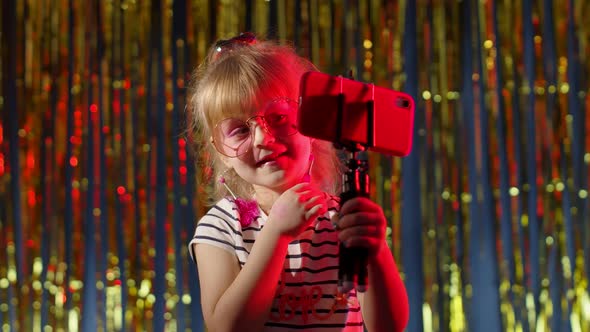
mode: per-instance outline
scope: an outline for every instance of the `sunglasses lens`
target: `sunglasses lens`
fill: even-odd
[[[297,103],[287,98],[281,98],[271,102],[264,108],[264,118],[267,130],[276,137],[285,137],[293,135],[297,132],[296,126],[297,116]]]
[[[246,122],[233,118],[228,118],[218,123],[214,131],[214,145],[219,152],[229,157],[236,157],[245,154],[250,146],[251,140],[250,129]]]

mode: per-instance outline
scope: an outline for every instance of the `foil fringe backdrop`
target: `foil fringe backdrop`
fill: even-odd
[[[590,84],[589,2],[582,0],[461,1],[251,0],[240,2],[223,0],[105,1],[43,0],[2,2],[0,126],[0,312],[2,330],[203,330],[196,270],[187,255],[186,245],[204,208],[200,203],[193,158],[183,135],[185,90],[192,69],[202,60],[210,42],[248,30],[272,38],[291,41],[326,72],[339,75],[352,69],[356,78],[408,92],[418,101],[413,154],[403,159],[371,154],[373,198],[382,205],[390,223],[390,243],[407,285],[411,308],[409,331],[590,331],[590,210],[588,192],[590,165]]]

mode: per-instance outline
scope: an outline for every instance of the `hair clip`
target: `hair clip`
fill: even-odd
[[[248,32],[244,32],[236,36],[229,39],[225,39],[217,41],[214,46],[215,53],[214,57],[214,61],[218,59],[224,52],[233,50],[236,45],[248,45],[256,43],[256,37],[254,33]]]

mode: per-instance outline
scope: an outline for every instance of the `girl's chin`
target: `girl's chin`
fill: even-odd
[[[270,174],[263,175],[264,178],[259,183],[260,186],[270,189],[274,191],[283,192],[287,190],[297,184],[303,181],[295,176],[289,176],[282,170],[277,172],[273,172]]]

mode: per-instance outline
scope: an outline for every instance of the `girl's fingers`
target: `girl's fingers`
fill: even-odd
[[[367,248],[370,253],[377,253],[386,241],[386,220],[381,209],[375,203],[368,199],[362,198],[356,198],[348,201],[342,206],[338,216],[332,219],[335,224],[335,228],[339,231],[338,238],[346,247],[358,247]]]
[[[309,186],[309,183],[306,183],[305,182],[297,184],[290,188],[291,191],[297,192]]]
[[[346,247],[351,248],[357,247],[366,248],[371,252],[377,252],[384,243],[385,245],[385,241],[377,238],[366,237],[353,237],[343,242]]]
[[[312,197],[311,197],[305,201],[305,208],[308,209],[309,209],[318,204],[322,204],[323,206],[324,202],[322,200],[321,202],[322,195],[317,195]]]
[[[382,209],[378,204],[367,198],[363,197],[356,197],[347,201],[342,205],[340,210],[340,214],[343,215],[349,214],[362,211],[378,211]]]
[[[296,192],[298,196],[298,201],[302,203],[308,200],[312,197],[320,195],[320,196],[324,196],[324,193],[312,187],[305,187],[307,188],[302,188],[298,191]]]
[[[340,241],[345,242],[352,238],[359,238],[357,237],[366,238],[381,238],[381,239],[385,237],[385,231],[380,228],[376,226],[370,225],[372,226],[360,226],[343,229],[339,232],[338,237]]]
[[[309,209],[305,214],[305,220],[315,219],[326,212],[326,210],[323,204],[317,204]]]
[[[356,228],[346,230],[339,232],[339,241],[343,243],[345,247],[352,248],[358,247],[365,248],[369,251],[370,255],[372,255],[378,252],[384,244],[387,245],[385,239],[385,233],[381,233],[378,229],[365,227],[363,228],[356,227]]]
[[[337,222],[339,229],[344,229],[357,226],[372,225],[378,225],[385,228],[385,221],[382,216],[382,215],[376,212],[363,212],[361,213],[352,213],[345,215],[341,215]]]
[[[301,203],[303,203],[309,200],[311,197],[316,196],[314,191],[308,190],[304,190],[306,191],[299,192],[298,195],[298,201]]]

